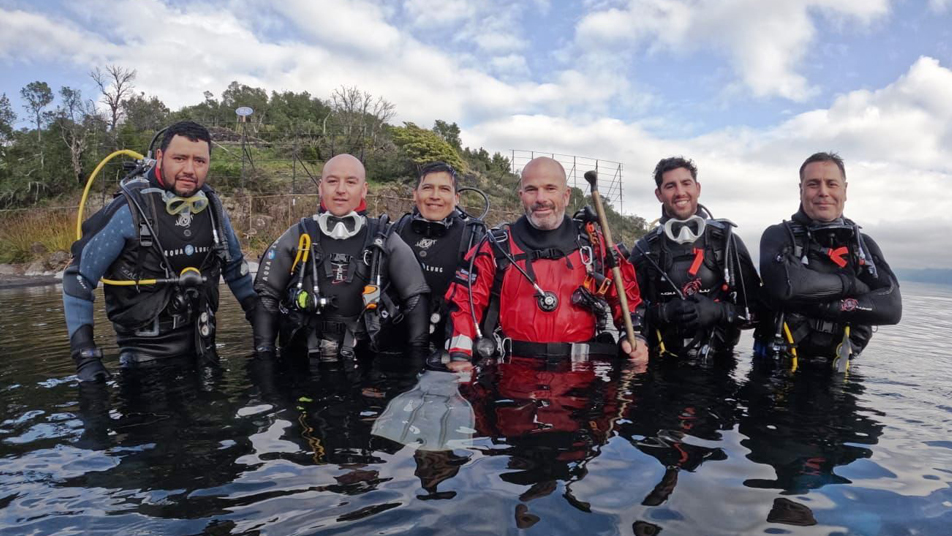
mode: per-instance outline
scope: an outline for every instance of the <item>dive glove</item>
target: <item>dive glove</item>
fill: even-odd
[[[687,300],[677,299],[673,299],[665,303],[651,307],[649,310],[649,321],[655,325],[660,325],[681,324],[689,320],[696,315],[693,304]]]
[[[733,322],[733,309],[731,304],[715,301],[706,295],[700,294],[694,294],[688,298],[693,305],[693,314],[685,318],[684,322],[690,328],[707,328],[723,322]]]
[[[87,324],[82,326],[70,337],[71,355],[76,365],[78,379],[83,382],[95,382],[108,380],[110,375],[102,363],[103,352],[94,344],[92,326]]]

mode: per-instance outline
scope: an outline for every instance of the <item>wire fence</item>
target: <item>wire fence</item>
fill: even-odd
[[[246,193],[222,196],[222,202],[246,253],[256,258],[275,239],[296,222],[317,212],[319,200],[318,194],[269,194],[259,195]],[[78,206],[55,206],[24,209],[9,209],[0,211],[0,239],[9,238],[28,228],[31,234],[36,233],[37,222],[47,222],[50,231],[62,235],[56,243],[67,244],[75,238],[75,223],[78,213]],[[392,221],[411,211],[414,204],[412,197],[388,194],[366,196],[367,213],[373,216],[388,215]],[[460,205],[462,209],[473,215],[481,215],[486,208],[478,194],[463,194]],[[517,219],[521,213],[490,208],[485,219],[490,226]],[[104,198],[97,195],[90,198],[84,209],[84,220],[88,218],[110,201],[112,197]],[[31,244],[23,244],[24,249]]]
[[[511,172],[518,175],[528,162],[537,157],[546,156],[558,161],[565,169],[569,186],[587,192],[589,187],[583,176],[588,171],[593,170],[598,173],[598,191],[603,199],[614,206],[618,212],[623,213],[623,191],[622,187],[623,167],[622,163],[606,160],[574,155],[568,155],[549,152],[512,149],[510,153]]]

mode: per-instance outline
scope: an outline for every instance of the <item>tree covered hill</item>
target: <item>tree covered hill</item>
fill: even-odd
[[[316,193],[316,181],[324,161],[336,154],[349,153],[361,158],[367,169],[372,194],[408,199],[419,168],[430,161],[444,161],[459,169],[463,186],[477,187],[489,195],[492,211],[487,219],[493,224],[512,219],[523,212],[517,195],[518,177],[512,173],[508,157],[462,146],[458,124],[437,119],[429,130],[412,123],[393,124],[396,108],[390,101],[353,88],[339,87],[326,100],[303,92],[270,92],[233,81],[218,99],[207,91],[202,102],[173,111],[157,98],[135,91],[135,71],[112,65],[89,74],[101,92],[91,98],[75,88],[63,87],[56,93],[43,81],[31,82],[20,91],[25,103],[22,118],[30,123],[30,128],[13,129],[18,117],[6,95],[0,96],[0,209],[75,204],[90,173],[102,159],[117,149],[126,148],[145,154],[156,131],[177,120],[192,119],[207,125],[213,136],[211,182],[226,196],[248,197]],[[620,215],[608,208],[615,238],[629,244],[644,231],[644,219]],[[123,174],[119,158],[105,168],[95,190],[111,191]],[[245,122],[239,122],[234,110],[245,105],[255,111]],[[584,203],[586,194],[576,189],[572,196],[571,211]],[[463,201],[474,210],[481,208],[478,196],[467,194]],[[253,217],[258,205],[252,204],[248,218]]]

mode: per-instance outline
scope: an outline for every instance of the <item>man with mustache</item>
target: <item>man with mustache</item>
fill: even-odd
[[[519,194],[526,214],[515,222],[493,231],[468,255],[469,263],[458,271],[445,296],[451,307],[452,334],[448,346],[448,368],[458,371],[472,369],[473,359],[498,354],[549,359],[584,359],[589,356],[621,353],[641,363],[648,358],[645,343],[637,340],[634,349],[624,337],[619,347],[606,330],[608,321],[623,326],[619,301],[613,285],[605,285],[603,294],[593,290],[592,280],[604,281],[610,254],[620,257],[613,245],[606,245],[599,232],[590,237],[581,223],[567,217],[564,212],[570,196],[563,167],[555,159],[540,157],[529,162],[522,171]],[[628,304],[634,308],[641,302],[633,268],[626,259],[620,258]]]
[[[445,340],[446,311],[444,295],[458,267],[463,265],[466,253],[485,235],[485,227],[482,221],[469,215],[459,207],[459,180],[455,168],[443,162],[435,162],[423,166],[413,196],[415,206],[411,213],[405,214],[395,224],[395,231],[412,249],[420,264],[430,292],[430,339],[439,349]]]
[[[257,303],[251,278],[234,231],[217,195],[206,183],[210,160],[211,140],[208,130],[195,122],[185,121],[171,125],[163,136],[154,164],[122,182],[115,199],[83,224],[83,237],[72,245],[72,261],[64,273],[63,288],[64,309],[73,357],[80,381],[102,380],[108,376],[93,336],[93,292],[99,281],[103,280],[107,315],[114,325],[123,366],[174,356],[194,354],[206,361],[215,362],[215,315],[219,302],[218,280],[222,275],[250,320]]]
[[[902,306],[898,280],[888,265],[879,246],[852,221],[843,216],[847,190],[845,166],[838,154],[821,152],[806,158],[799,171],[800,207],[790,220],[767,228],[762,236],[760,250],[760,267],[764,288],[773,311],[773,322],[763,323],[757,334],[756,354],[797,352],[800,356],[828,358],[839,371],[847,369],[851,358],[863,350],[872,336],[872,326],[895,324],[901,320]]]
[[[294,225],[275,241],[262,256],[254,287],[262,300],[253,327],[256,353],[265,359],[274,356],[279,333],[283,349],[288,355],[298,352],[319,363],[342,363],[349,368],[356,364],[357,350],[387,350],[376,346],[382,320],[392,319],[405,338],[410,356],[421,361],[427,349],[428,315],[428,288],[414,254],[398,235],[392,232],[386,219],[366,216],[367,173],[361,161],[349,154],[339,154],[324,164],[319,185],[320,203],[318,212]]]
[[[644,301],[638,312],[646,338],[654,351],[689,357],[730,354],[739,339],[741,329],[751,327],[760,308],[760,280],[743,241],[733,233],[733,223],[728,220],[716,220],[698,201],[702,186],[697,180],[697,168],[693,161],[682,157],[671,157],[660,160],[654,169],[655,194],[662,207],[661,224],[636,242],[630,260],[635,266]]]

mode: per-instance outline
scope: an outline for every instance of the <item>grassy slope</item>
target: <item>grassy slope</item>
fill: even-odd
[[[279,147],[247,147],[254,165],[246,161],[244,185],[252,199],[233,194],[241,187],[241,147],[237,142],[216,143],[211,172],[211,184],[226,197],[226,206],[250,255],[255,257],[292,222],[315,211],[317,187],[310,176],[318,177],[322,166],[320,162],[306,161],[293,164],[286,149]],[[78,206],[79,194],[63,199],[55,199],[32,210],[0,214],[0,262],[27,262],[40,256],[34,252],[33,244],[41,243],[47,251],[67,250],[75,235],[75,210],[63,210],[50,207]],[[470,172],[463,175],[460,185],[479,188],[489,196],[491,209],[486,219],[491,226],[513,220],[522,214],[522,207],[517,195],[518,177],[510,173],[494,172],[487,173]],[[410,209],[413,177],[404,177],[382,181],[371,175],[368,179],[370,190],[369,206],[372,212],[388,212],[393,219]],[[608,207],[609,221],[615,240],[630,245],[635,238],[643,234],[644,220],[633,216],[621,216]],[[461,203],[470,213],[479,214],[483,208],[483,201],[476,193],[464,193]],[[573,189],[568,212],[572,213],[588,199],[581,190]],[[115,175],[97,177],[96,191],[104,186],[98,181],[107,181],[107,189],[114,190]],[[87,208],[87,216],[97,209],[101,196],[96,194]],[[292,177],[297,198],[291,199]]]

